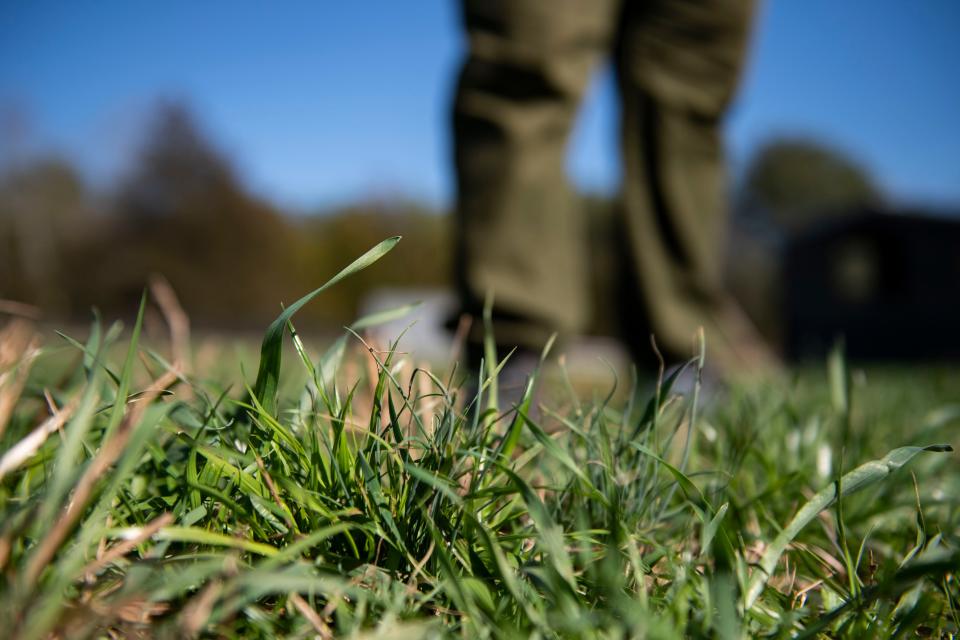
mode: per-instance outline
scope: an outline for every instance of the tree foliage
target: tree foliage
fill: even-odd
[[[827,215],[834,215],[881,202],[881,195],[868,172],[855,161],[839,151],[813,140],[800,138],[783,138],[771,142],[760,148],[747,169],[739,193],[739,210],[747,215],[759,217],[783,232],[794,233]]]
[[[402,269],[375,268],[331,293],[324,304],[304,310],[304,319],[339,328],[353,319],[366,292],[374,286],[437,286],[447,282],[447,218],[416,204],[367,202],[305,215],[288,215],[249,192],[227,156],[211,142],[191,112],[181,104],[167,103],[158,107],[133,166],[110,193],[96,195],[85,185],[82,176],[63,160],[42,159],[8,172],[0,181],[0,296],[38,305],[51,317],[83,319],[94,305],[109,314],[128,314],[152,274],[163,274],[172,284],[196,324],[241,329],[258,326],[277,313],[282,302],[289,303],[330,276],[346,262],[384,237],[402,234],[407,239],[397,253]]]

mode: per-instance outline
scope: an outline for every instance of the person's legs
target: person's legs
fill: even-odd
[[[723,292],[722,267],[727,198],[721,123],[736,86],[748,42],[753,5],[752,0],[660,0],[626,5],[618,40],[616,61],[622,101],[623,204],[630,286],[638,292],[639,307],[634,314],[647,316],[642,335],[629,335],[635,355],[650,354],[648,330],[652,330],[662,350],[673,357],[690,357],[692,340],[699,326],[705,327],[709,361],[727,370],[750,365],[757,358],[766,359],[765,350],[757,354],[755,337]]]
[[[616,0],[468,0],[463,4],[470,49],[460,76],[454,108],[454,135],[457,185],[457,238],[456,273],[463,311],[479,318],[487,292],[493,294],[495,333],[501,347],[520,345],[537,350],[552,332],[571,333],[582,328],[588,304],[586,295],[585,232],[565,176],[565,150],[576,111],[593,69],[612,45]],[[474,322],[472,338],[475,342],[482,332],[481,322]]]

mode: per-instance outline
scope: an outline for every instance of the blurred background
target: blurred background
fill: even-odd
[[[130,317],[151,273],[168,278],[195,326],[218,331],[259,331],[288,304],[386,236],[401,234],[405,239],[388,259],[331,290],[301,312],[300,325],[333,332],[365,310],[414,298],[427,299],[428,324],[437,324],[450,298],[452,172],[448,110],[463,46],[457,4],[451,0],[269,3],[225,1],[147,3],[106,0],[94,3],[0,2],[0,300],[31,304],[51,323],[86,322],[93,306],[109,317]],[[729,284],[762,332],[789,358],[819,355],[841,334],[854,358],[960,358],[960,340],[952,329],[960,295],[960,82],[960,4],[953,0],[864,0],[847,2],[770,0],[760,6],[750,59],[726,132],[732,172]],[[591,221],[595,307],[593,334],[609,333],[607,224],[619,185],[616,99],[610,73],[600,68],[570,144],[569,172]]]

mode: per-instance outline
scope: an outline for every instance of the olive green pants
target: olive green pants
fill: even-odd
[[[727,341],[716,318],[724,315],[721,268],[726,199],[721,120],[733,95],[744,57],[753,9],[751,0],[465,0],[463,13],[470,48],[458,82],[454,111],[455,160],[458,193],[456,274],[465,313],[478,314],[489,291],[495,298],[495,330],[499,343],[537,348],[554,330],[566,336],[581,331],[590,317],[586,228],[565,174],[566,147],[578,108],[593,71],[605,60],[613,59],[621,99],[622,203],[619,242],[608,249],[621,253],[625,283],[622,308],[595,313],[627,313],[627,337],[646,344],[651,330],[664,351],[689,356],[691,340],[700,325],[706,327],[708,344]]]

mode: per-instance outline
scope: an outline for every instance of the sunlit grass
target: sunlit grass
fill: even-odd
[[[696,393],[677,394],[669,377],[654,390],[627,374],[589,395],[534,408],[538,379],[533,378],[518,406],[498,406],[490,386],[499,362],[474,371],[416,368],[414,357],[364,343],[362,330],[393,315],[363,319],[319,356],[296,336],[292,322],[299,303],[289,306],[264,337],[258,369],[206,375],[218,362],[184,356],[184,344],[154,351],[139,343],[140,319],[129,334],[96,322],[83,344],[64,338],[39,349],[8,326],[1,340],[14,355],[1,363],[0,402],[12,406],[0,432],[0,625],[13,638],[116,636],[332,637],[349,635],[499,637],[952,637],[959,630],[957,581],[960,471],[949,449],[960,421],[960,383],[945,370],[849,370],[838,352],[827,365],[781,380],[735,387],[703,404]],[[389,241],[341,272],[344,278],[387,252]],[[71,365],[28,374],[31,364],[46,357]],[[694,379],[703,362],[702,354],[685,365]],[[281,373],[304,384],[283,385]]]

